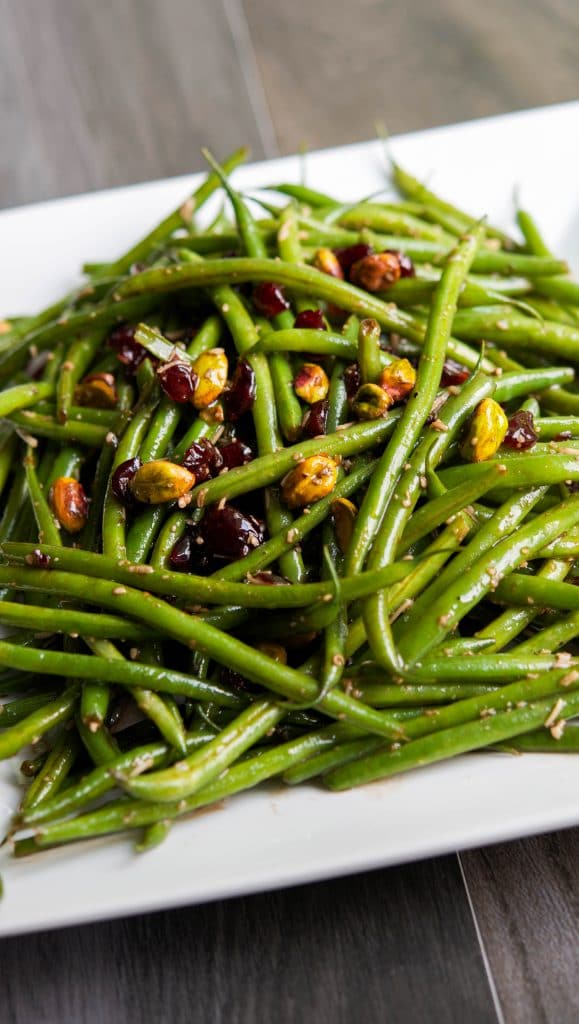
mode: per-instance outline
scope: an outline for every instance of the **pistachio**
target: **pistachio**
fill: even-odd
[[[358,510],[355,504],[347,498],[342,497],[335,500],[331,505],[336,537],[339,546],[342,553],[346,553],[349,547]]]
[[[71,477],[58,477],[50,489],[49,501],[53,511],[60,525],[69,533],[74,534],[80,532],[86,524],[88,513],[88,500],[83,487],[77,480]]]
[[[228,361],[223,349],[215,348],[200,354],[193,364],[193,370],[197,378],[192,401],[195,408],[202,409],[212,404],[222,393],[226,387],[228,374]]]
[[[328,495],[334,489],[337,479],[337,465],[334,459],[321,453],[304,459],[282,480],[282,497],[286,504],[291,508],[303,507]]]
[[[462,448],[462,453],[465,458],[475,462],[481,462],[492,458],[501,446],[508,429],[508,419],[500,404],[491,398],[487,398],[479,403],[471,419],[467,436]]]
[[[166,460],[155,460],[144,464],[136,471],[130,481],[129,488],[134,498],[142,503],[153,504],[160,504],[180,499],[191,490],[195,483],[195,476],[184,467]]]
[[[386,391],[377,384],[368,383],[362,385],[357,392],[354,398],[352,405],[353,410],[358,419],[365,420],[371,420],[380,418],[384,416],[392,404]]]
[[[315,268],[328,275],[336,278],[343,279],[344,275],[343,271],[337,256],[330,248],[322,247],[317,250],[314,256],[313,264]]]
[[[327,396],[329,389],[329,380],[324,370],[320,365],[313,363],[305,363],[298,371],[294,379],[294,388],[297,395],[309,404],[323,400]]]
[[[400,261],[397,254],[393,252],[382,252],[368,255],[353,264],[350,271],[350,279],[352,283],[371,292],[378,292],[391,286],[397,282],[401,275]]]
[[[118,396],[115,385],[115,379],[112,373],[90,373],[75,388],[74,396],[75,404],[92,408],[111,409],[116,407],[118,403]]]
[[[379,377],[379,385],[387,394],[392,405],[409,395],[414,387],[416,380],[416,372],[413,366],[406,358],[394,360],[391,364],[384,368]]]

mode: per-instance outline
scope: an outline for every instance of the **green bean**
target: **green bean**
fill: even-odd
[[[379,324],[375,321],[366,319],[361,322],[358,337],[358,360],[360,367],[361,379],[363,383],[377,383],[382,365],[381,360],[380,337],[381,333]]]
[[[443,679],[439,682],[414,681],[410,684],[382,682],[385,673],[380,668],[374,669],[369,665],[362,675],[354,675],[351,680],[352,692],[371,706],[386,708],[429,705],[447,704],[454,701],[495,692],[499,687],[493,683],[480,682],[475,679],[466,681],[454,681]],[[435,712],[430,708],[429,713],[432,718]],[[551,668],[554,659],[549,659]],[[448,663],[453,659],[447,658]]]
[[[558,619],[550,626],[546,627],[516,646],[514,653],[520,656],[524,653],[530,656],[541,654],[546,650],[554,651],[559,649],[575,638],[579,629],[579,613],[575,611],[562,619]]]
[[[537,618],[539,611],[536,607],[528,606],[524,608],[510,608],[503,613],[476,634],[478,638],[491,640],[493,646],[488,650],[499,650],[521,633],[527,626]],[[538,571],[539,576],[549,579],[561,580],[568,574],[570,567],[568,562],[552,560],[544,563]]]
[[[400,652],[403,658],[410,663],[415,662],[451,631],[471,608],[506,574],[513,571],[519,564],[546,543],[570,527],[577,524],[579,517],[579,498],[571,497],[554,509],[536,516],[530,523],[518,528],[512,536],[499,541],[494,545],[491,566],[494,570],[493,574],[488,574],[489,562],[485,555],[481,558],[439,597],[434,599],[421,619],[420,636],[412,635],[413,621],[416,617],[417,602],[405,623],[405,635],[398,638]],[[423,593],[421,602],[427,600]]]
[[[176,803],[148,803],[126,799],[115,802],[102,809],[69,821],[50,823],[36,828],[33,837],[16,840],[15,854],[21,856],[52,845],[133,828],[140,828],[164,820],[180,817],[198,808],[215,803],[235,793],[254,787],[264,780],[280,774],[292,765],[317,750],[334,742],[336,734],[343,736],[340,725],[326,728],[280,745],[275,748],[253,756],[226,770],[221,777],[197,793]]]
[[[486,476],[481,474],[476,481],[467,480],[464,484],[458,485],[439,497],[429,502],[413,514],[404,532],[397,548],[397,556],[399,557],[420,540],[452,516],[464,509],[490,489],[500,476],[497,466],[489,468]]]
[[[559,434],[570,434],[574,437],[579,437],[579,417],[541,417],[538,415],[534,420],[534,427],[541,441],[559,439]]]
[[[134,777],[144,771],[167,765],[176,754],[165,742],[158,741],[118,754],[116,759],[93,769],[74,784],[39,805],[23,808],[22,819],[24,823],[31,824],[69,815],[109,792],[116,787],[115,773],[128,774]],[[212,734],[197,732],[186,735],[187,754],[206,743]]]
[[[135,778],[117,773],[116,780],[123,789],[139,799],[170,802],[190,796],[214,780],[242,754],[281,721],[286,712],[271,700],[259,700],[240,713],[236,719],[222,730],[200,750],[194,752],[185,759],[168,768],[163,769]]]
[[[126,556],[126,508],[115,496],[112,490],[112,475],[122,462],[137,455],[140,446],[146,434],[150,419],[158,401],[157,389],[152,389],[151,393],[143,399],[141,406],[137,408],[127,425],[119,441],[111,468],[111,473],[103,503],[102,518],[102,536],[103,552],[108,555],[114,554],[121,558]]]
[[[59,548],[43,544],[36,545],[8,542],[0,546],[3,555],[25,560],[37,550],[50,556],[53,565],[71,572],[54,569],[38,570],[19,565],[0,566],[0,583],[26,587],[26,579],[42,590],[73,595],[92,603],[93,588],[88,579],[127,585],[143,591],[181,598],[188,602],[197,603],[235,605],[247,608],[303,608],[318,601],[322,603],[331,600],[333,588],[329,582],[291,584],[271,589],[256,583],[240,583],[164,570],[158,570],[148,565],[143,573],[140,567],[102,555],[73,548]],[[381,586],[386,586],[403,579],[413,571],[413,561],[402,561],[394,565],[342,581],[341,585],[344,597],[348,601],[357,600]],[[78,581],[83,577],[87,590],[84,594]]]
[[[474,219],[469,215],[441,198],[408,172],[395,162],[391,160],[392,174],[394,182],[403,195],[416,201],[427,208],[431,216],[454,234],[460,234],[469,229]],[[488,237],[497,238],[505,248],[510,249],[514,247],[513,241],[503,231],[485,224],[485,232]]]
[[[32,381],[28,383],[16,385],[0,392],[0,417],[10,416],[19,410],[26,409],[37,404],[45,399],[53,397],[55,391],[54,384],[50,383]]]
[[[484,306],[460,311],[456,315],[453,322],[453,330],[461,340],[477,340],[482,338],[499,344],[508,350],[521,348],[526,351],[547,355],[551,360],[554,356],[577,363],[579,356],[579,328],[546,321],[534,320],[519,313],[506,306]]]
[[[106,302],[88,311],[83,310],[66,316],[53,323],[42,326],[14,344],[5,337],[0,337],[0,375],[11,374],[26,364],[30,347],[34,346],[40,351],[44,351],[56,343],[78,335],[83,330],[101,328],[106,331],[117,323],[142,317],[151,311],[158,301],[154,296],[143,296],[133,300],[118,302]]]
[[[154,848],[161,844],[167,838],[173,823],[169,820],[160,820],[146,827],[144,830],[142,838],[135,845],[135,852],[142,853]]]
[[[28,447],[24,462],[24,467],[27,486],[38,529],[38,537],[40,541],[53,545],[61,545],[60,533],[37,477],[33,450]]]
[[[58,423],[53,417],[40,414],[28,410],[24,412],[11,414],[10,420],[15,426],[23,429],[27,435],[44,438],[65,443],[77,442],[88,447],[98,447],[102,445],[108,432],[107,426],[70,420],[63,424]]]
[[[128,272],[133,264],[138,264],[149,257],[150,253],[164,244],[175,231],[191,225],[193,216],[210,197],[219,185],[219,178],[214,174],[210,174],[192,194],[140,241],[114,262],[103,267],[103,272],[119,276]],[[232,170],[247,158],[247,149],[243,147],[234,152],[223,162],[223,168],[228,171]]]
[[[74,685],[65,690],[62,694],[31,713],[21,721],[5,729],[0,735],[0,760],[8,758],[18,753],[21,748],[43,736],[47,731],[57,725],[70,719],[73,713],[78,700],[78,687]]]
[[[495,397],[498,402],[505,402],[531,392],[543,392],[540,399],[550,408],[555,408],[555,404],[566,401],[564,394],[558,386],[574,381],[574,371],[567,367],[546,367],[544,368],[527,370],[523,369],[504,374],[496,383]],[[493,359],[496,358],[496,351],[492,350]]]
[[[439,384],[458,293],[471,262],[480,237],[480,228],[461,243],[445,269],[435,297],[419,364],[415,386],[372,480],[357,518],[351,543],[346,558],[345,571],[348,576],[359,571],[379,530],[384,515],[392,498],[397,479],[429,415]],[[372,555],[373,565],[379,564],[381,556],[374,551]]]
[[[87,577],[59,573],[59,580],[51,570],[52,582],[49,586],[73,596],[82,596],[87,600],[117,609],[121,603],[132,617],[155,626],[170,636],[214,658],[218,663],[238,671],[249,679],[297,702],[312,701],[317,697],[317,685],[306,675],[277,662],[258,651],[250,648],[232,636],[223,633],[198,617],[188,615],[150,595],[124,586],[120,588],[114,582],[93,578],[89,583]],[[388,717],[374,712],[355,701],[334,691],[328,694],[320,704],[320,708],[337,717],[346,717],[365,726],[368,731],[392,736],[400,733],[398,726],[389,721]],[[46,587],[46,574],[33,569],[22,570],[11,566],[10,571],[11,582],[25,589]],[[9,651],[10,662],[18,661],[18,666],[26,668],[21,649],[4,643],[0,648],[5,659]],[[42,655],[43,665],[53,652],[33,652]],[[187,678],[190,692],[200,684]],[[102,667],[101,672],[106,670],[110,679],[111,664]],[[139,666],[139,670],[151,672],[152,666]],[[132,666],[127,663],[122,667],[125,675]],[[5,571],[0,568],[0,585]],[[271,592],[288,589],[280,587]],[[86,557],[87,552],[76,552]],[[301,584],[301,590],[309,585]]]
[[[500,752],[517,754],[522,753],[546,753],[550,754],[575,753],[579,752],[579,729],[568,726],[559,738],[555,738],[543,729],[536,732],[520,735],[510,742],[503,742],[493,745],[492,749]]]
[[[17,435],[12,431],[0,435],[0,496],[4,492],[12,467],[17,445]]]
[[[575,455],[560,455],[554,454],[534,455],[532,451],[503,458],[503,454],[494,460],[440,470],[440,478],[446,487],[454,487],[466,479],[473,480],[485,475],[491,462],[495,462],[505,470],[501,472],[501,491],[515,488],[559,484],[569,480],[574,481],[578,479],[579,461]]]
[[[348,788],[379,778],[389,777],[402,771],[432,763],[515,737],[538,727],[547,719],[554,706],[552,697],[531,704],[523,708],[516,708],[430,735],[426,735],[397,749],[376,754],[334,771],[324,777],[325,784],[332,790]],[[564,701],[565,712],[575,714],[579,711],[579,693],[570,693]]]
[[[304,763],[294,765],[283,774],[283,782],[289,785],[293,785],[310,780],[338,766],[349,763],[362,756],[371,754],[383,747],[383,740],[377,737],[355,739],[338,744],[333,748],[308,758]]]
[[[21,806],[20,813],[24,814],[56,795],[61,790],[78,755],[80,748],[80,743],[78,737],[65,727],[49,753],[42,767],[24,794]]]
[[[101,683],[119,683],[131,689],[135,687],[148,688],[156,692],[181,694],[199,700],[211,700],[228,707],[237,707],[241,701],[220,684],[197,680],[186,674],[124,659],[112,661],[100,656],[92,656],[29,648],[24,648],[0,640],[0,664],[23,671],[37,672],[42,675],[61,675],[65,677],[97,681]],[[92,649],[103,650],[95,645],[107,641],[91,642]]]
[[[572,584],[519,573],[512,573],[508,578],[500,581],[495,592],[496,599],[516,605],[538,604],[542,608],[548,608],[566,611],[579,609],[579,595],[577,591],[577,587]]]
[[[401,210],[397,207],[367,202],[361,202],[342,214],[337,218],[337,222],[343,227],[361,230],[367,228],[379,232],[406,235],[413,238],[442,242],[451,246],[456,240],[438,226],[434,226],[412,214]]]
[[[51,690],[47,691],[43,690],[39,693],[35,693],[15,699],[1,705],[0,718],[0,728],[6,728],[21,722],[28,718],[30,714],[39,710],[43,710],[50,701],[57,698],[58,693]]]
[[[63,423],[68,419],[73,401],[75,387],[91,364],[98,353],[102,343],[102,336],[100,332],[93,332],[74,340],[68,350],[61,366],[57,381],[56,394],[57,420]]]

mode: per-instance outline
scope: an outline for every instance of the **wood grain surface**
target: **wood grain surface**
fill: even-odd
[[[0,206],[200,169],[200,145],[207,144],[221,154],[246,141],[256,157],[370,138],[379,119],[395,132],[577,97],[577,0],[408,0],[403,4],[382,0],[294,0],[290,5],[263,0],[73,0],[0,0]],[[569,1024],[579,1019],[576,898],[579,833],[575,830],[446,858],[279,893],[1,942],[2,984],[0,1019],[18,1024],[147,1021],[288,1024],[348,1024],[505,1021],[509,1024]]]
[[[126,1021],[209,1022],[216,1024],[304,1024],[372,1024],[377,1021],[410,1022],[425,1024],[496,1024],[496,1016],[456,858],[448,857],[338,881],[121,921],[13,939],[2,943],[3,1010],[11,1024],[121,1024]]]

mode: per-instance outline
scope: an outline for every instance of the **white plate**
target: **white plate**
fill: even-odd
[[[286,790],[278,785],[234,798],[227,806],[177,824],[162,847],[138,857],[128,839],[114,838],[49,852],[17,863],[3,850],[0,860],[6,895],[0,906],[0,935],[198,902],[319,879],[579,823],[579,758],[537,755],[520,757],[477,754],[345,794],[330,794],[309,786]],[[393,151],[403,163],[469,210],[508,227],[512,221],[513,189],[518,186],[525,204],[535,212],[547,238],[557,251],[579,265],[579,209],[576,180],[579,157],[579,102],[409,135],[393,140]],[[31,206],[0,214],[0,312],[4,315],[31,311],[53,300],[75,283],[81,262],[113,258],[184,197],[197,179],[180,178]],[[373,142],[307,155],[308,184],[348,199],[375,192],[384,182],[382,146]],[[235,178],[244,187],[300,178],[300,160],[292,157],[246,167]],[[18,800],[15,763],[0,767],[0,829],[5,825]]]

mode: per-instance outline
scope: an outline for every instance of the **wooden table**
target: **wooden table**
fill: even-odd
[[[577,0],[454,0],[391,2],[384,0],[293,0],[288,5],[269,0],[69,0],[0,0],[0,124],[0,202],[2,206],[200,169],[202,143],[221,154],[246,141],[258,157],[372,137],[377,119],[396,132],[577,97]],[[18,1024],[144,1021],[303,1024],[492,1022],[568,1024],[579,1019],[577,901],[578,831],[569,831],[283,892],[1,942],[2,1019]]]

